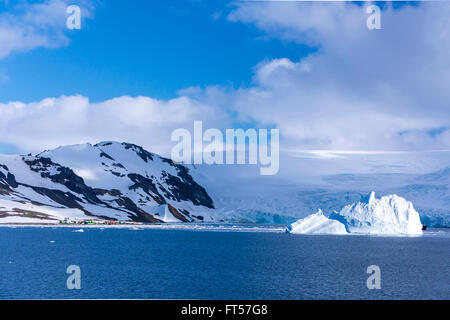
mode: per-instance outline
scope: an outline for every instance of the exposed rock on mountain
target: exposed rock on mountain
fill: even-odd
[[[210,218],[209,213],[214,207],[213,201],[204,188],[194,181],[187,168],[170,160],[149,152],[138,146],[129,143],[103,142],[95,145],[87,144],[62,147],[33,156],[0,156],[0,219],[0,223],[13,222],[19,218],[19,222],[31,222],[36,219],[52,222],[62,218],[83,219],[100,219],[143,222],[183,222],[202,221],[206,218]]]

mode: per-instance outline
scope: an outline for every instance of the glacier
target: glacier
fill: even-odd
[[[329,160],[315,159],[303,160],[300,167],[281,167],[289,172],[289,176],[271,177],[259,176],[257,169],[247,166],[192,165],[174,163],[169,159],[147,151],[143,147],[123,142],[105,141],[93,145],[89,143],[60,147],[42,152],[34,156],[0,155],[0,224],[15,223],[56,223],[65,218],[72,220],[111,220],[149,223],[153,222],[228,223],[244,223],[275,224],[284,227],[314,212],[320,207],[329,219],[331,213],[349,229],[349,223],[345,217],[340,217],[341,210],[349,204],[369,200],[366,196],[372,189],[382,196],[394,194],[413,202],[422,223],[432,228],[450,227],[450,178],[449,155],[440,156],[423,169],[413,169],[420,164],[429,162],[416,159],[409,164],[410,156],[396,160],[399,165],[378,168],[381,162],[376,159],[365,159],[361,163],[352,158],[340,159],[349,165],[365,168],[371,172],[363,173],[346,167],[339,171],[340,163],[330,165]],[[369,167],[368,160],[372,161],[377,167]],[[332,172],[327,172],[325,168],[333,168]],[[357,232],[355,224],[353,233]]]
[[[339,212],[344,206],[362,200],[369,192],[375,191],[379,197],[395,194],[412,202],[416,211],[419,212],[421,222],[430,228],[450,228],[450,168],[447,164],[450,157],[450,152],[431,160],[423,157],[411,160],[411,154],[403,155],[394,166],[381,166],[383,161],[373,161],[371,156],[361,164],[352,157],[343,158],[348,165],[355,163],[371,172],[339,173],[326,173],[323,168],[335,168],[340,166],[330,160],[312,159],[309,164],[305,162],[298,162],[303,166],[292,168],[281,166],[282,170],[289,170],[289,176],[269,177],[257,177],[253,169],[245,167],[197,165],[191,168],[191,174],[208,192],[214,202],[216,222],[223,220],[231,223],[247,223],[290,224],[314,212],[320,207],[324,213]],[[368,162],[372,162],[377,167],[370,167]],[[350,171],[353,169],[345,167],[342,171]],[[314,173],[314,166],[319,168]]]

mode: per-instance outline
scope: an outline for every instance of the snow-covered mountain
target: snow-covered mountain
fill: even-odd
[[[65,146],[33,156],[0,156],[0,219],[1,223],[14,222],[54,222],[67,217],[73,219],[98,219],[145,222],[190,222],[211,219],[209,214],[214,208],[213,202],[206,190],[193,179],[186,167],[147,151],[141,147],[128,143],[102,142],[95,145],[88,144]]]
[[[287,180],[274,176],[260,176],[256,166],[234,166],[180,165],[131,143],[102,142],[95,145],[85,144],[61,147],[32,156],[0,156],[0,223],[20,222],[25,223],[54,223],[66,217],[73,219],[113,219],[121,221],[158,222],[193,222],[268,223],[289,224],[314,212],[320,208],[328,213],[341,210],[348,205],[364,199],[365,195],[373,190],[382,196],[396,194],[413,203],[423,223],[431,227],[450,227],[450,167],[424,174],[415,174],[407,172],[371,173],[355,173],[302,176]],[[295,168],[288,166],[281,167],[295,173]],[[334,162],[324,167],[333,166]],[[448,162],[446,157],[442,163]]]

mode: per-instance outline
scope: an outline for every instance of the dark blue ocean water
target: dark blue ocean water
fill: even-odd
[[[305,236],[272,232],[210,231],[148,229],[141,230],[84,228],[84,233],[74,232],[73,228],[0,227],[0,299],[47,298],[143,298],[239,299],[450,299],[450,238],[447,230],[416,238],[399,238],[356,236]],[[81,290],[67,290],[66,285],[66,268],[70,265],[78,265],[81,269]],[[369,265],[378,265],[381,269],[381,290],[370,290],[365,286],[368,275],[365,271]]]

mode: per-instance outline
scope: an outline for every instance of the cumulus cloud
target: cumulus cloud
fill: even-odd
[[[36,3],[22,2],[18,5],[14,5],[7,3],[8,11],[0,13],[0,59],[4,58],[15,52],[21,52],[30,50],[41,47],[46,48],[55,48],[67,45],[70,39],[67,37],[66,20],[68,16],[66,9],[68,6],[68,2],[64,0],[47,0],[42,2]],[[87,0],[80,3],[84,5],[82,9],[82,18],[92,17],[92,7]]]
[[[367,30],[366,24],[367,15],[363,6],[351,3],[253,3],[243,2],[229,15],[228,20],[255,25],[270,36],[313,46],[317,51],[299,61],[292,61],[282,58],[262,63],[256,70],[253,87],[240,89],[235,95],[234,107],[243,116],[251,117],[263,123],[272,123],[280,127],[281,133],[295,144],[313,148],[374,149],[401,149],[446,148],[450,143],[447,139],[450,125],[450,92],[447,87],[450,82],[450,22],[450,7],[449,3],[435,4],[407,5],[394,9],[388,4],[382,10],[382,30]]]
[[[128,141],[142,145],[153,151],[168,155],[171,147],[170,134],[176,128],[192,128],[194,120],[204,120],[204,128],[229,128],[247,126],[280,128],[282,149],[389,150],[402,151],[444,149],[450,148],[450,91],[448,87],[450,80],[450,4],[442,3],[407,5],[394,9],[387,4],[382,11],[382,30],[367,30],[365,7],[350,3],[305,3],[239,2],[228,18],[231,22],[253,24],[271,36],[310,45],[318,50],[296,62],[285,57],[261,62],[255,67],[252,86],[237,89],[214,86],[182,89],[176,99],[160,100],[149,97],[120,97],[93,104],[88,97],[78,96],[51,98],[32,103],[13,102],[0,104],[0,135],[2,142],[17,145],[22,152],[35,152],[65,144],[106,140]]]
[[[64,96],[57,98],[48,98],[39,102],[31,103],[12,102],[0,104],[0,135],[1,141],[16,144],[21,152],[39,152],[46,148],[52,148],[62,145],[86,142],[94,143],[105,140],[128,141],[147,147],[149,150],[163,154],[170,154],[171,145],[170,140],[171,133],[174,129],[181,128],[191,129],[194,120],[201,119],[205,121],[205,125],[213,127],[220,127],[227,123],[227,116],[219,110],[214,107],[184,96],[169,100],[158,100],[147,97],[134,97],[124,96],[97,103],[91,103],[87,97],[79,96]]]

